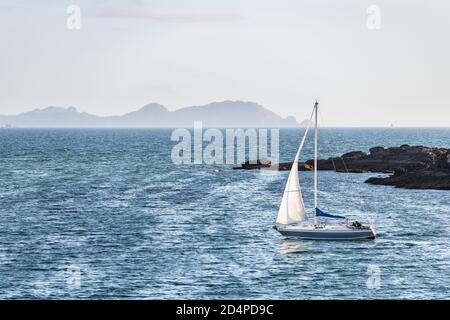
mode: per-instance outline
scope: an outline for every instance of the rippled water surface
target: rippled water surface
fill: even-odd
[[[170,156],[174,143],[170,139],[172,130],[4,129],[0,131],[0,298],[130,298],[143,299],[190,298],[195,299],[244,298],[306,299],[391,298],[450,298],[450,191],[406,190],[364,184],[365,179],[375,174],[343,174],[321,171],[319,200],[321,208],[376,223],[378,236],[375,241],[325,242],[286,240],[272,228],[288,172],[232,171],[230,166],[223,165],[224,171],[217,172],[217,165],[173,165]],[[449,147],[450,129],[322,129],[320,152],[323,158],[353,150],[367,150],[374,145],[395,146],[405,143]],[[280,132],[281,160],[291,160],[302,132],[288,129]],[[301,173],[306,206],[312,207],[311,173]],[[311,158],[311,144],[306,147],[304,158]],[[365,197],[365,210],[361,210],[360,198]]]

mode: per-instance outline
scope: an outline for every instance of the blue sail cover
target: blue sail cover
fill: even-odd
[[[317,216],[332,218],[345,219],[345,217],[337,215],[334,215],[324,212],[318,208],[316,208],[316,216]]]

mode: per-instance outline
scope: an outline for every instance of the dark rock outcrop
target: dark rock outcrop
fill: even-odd
[[[408,171],[402,172],[401,174],[397,172],[395,174],[388,177],[374,177],[370,178],[365,182],[376,185],[385,185],[394,186],[398,188],[415,189],[427,189],[450,190],[450,170],[438,169],[424,169],[426,170]]]
[[[373,154],[382,153],[386,150],[384,149],[386,148],[378,146],[376,147],[370,148],[369,150],[370,154]]]
[[[369,178],[366,182],[371,184],[380,185],[389,185],[401,188],[418,189],[431,189],[450,190],[450,150],[445,148],[433,148],[422,146],[410,146],[405,144],[399,147],[395,147],[385,148],[380,146],[374,147],[369,150],[369,154],[361,151],[353,151],[345,154],[340,157],[336,157],[318,160],[318,170],[332,170],[337,172],[358,173],[375,172],[379,173],[390,174],[388,177],[377,177]],[[292,163],[269,164],[259,163],[252,165],[246,163],[235,169],[256,169],[265,168],[279,170],[291,170]],[[299,171],[313,170],[314,166],[314,160],[309,160],[304,163],[299,163]]]
[[[243,163],[240,167],[236,167],[233,169],[244,169],[248,170],[251,169],[255,169],[270,168],[271,166],[271,160],[259,159],[255,161],[247,161]]]
[[[349,158],[359,158],[367,156],[367,153],[360,151],[351,151],[353,152],[349,152],[342,155],[342,158],[348,159]]]

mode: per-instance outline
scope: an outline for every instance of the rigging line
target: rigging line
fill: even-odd
[[[318,114],[320,119],[320,123],[324,123],[324,118],[323,114],[322,109],[319,109],[319,110]],[[333,166],[335,172],[337,172],[337,168],[333,157],[331,157],[332,162]],[[345,162],[344,165],[345,167]]]
[[[298,162],[300,153],[303,148],[303,146],[306,140],[307,135],[310,128],[312,119],[313,119],[314,111],[313,109],[313,111],[311,114],[310,119],[307,126],[303,137],[297,150],[296,156],[294,160],[294,163],[296,160],[298,164]]]
[[[355,201],[356,203],[358,200],[361,211],[365,211],[366,205],[366,200],[364,195],[361,190],[358,194],[359,196],[352,197]],[[318,114],[320,123],[324,123],[324,116],[322,110],[322,108],[320,108]],[[342,156],[338,157],[336,157],[336,159],[341,158],[346,173],[349,173],[349,169],[346,163],[346,162]],[[333,157],[331,157],[332,162],[335,172],[337,172],[337,167]],[[363,202],[364,204],[361,203]]]
[[[335,172],[337,172],[337,169],[335,164],[334,159],[332,156],[331,159],[334,169]]]
[[[322,107],[321,110],[320,108],[318,113],[319,117],[319,123],[324,123],[324,119],[322,111]],[[318,99],[317,101],[319,101]]]
[[[366,200],[365,197],[362,192],[358,192],[359,196],[357,197],[351,197],[355,199],[355,203],[357,201],[359,201],[359,205],[361,209],[361,211],[365,211],[366,204]],[[320,119],[320,123],[324,123],[324,118],[322,110],[322,108],[320,108],[318,114]],[[346,173],[349,173],[349,170],[347,165],[343,157],[336,157],[337,160],[337,158],[341,158]],[[337,172],[337,169],[336,164],[334,160],[335,158],[331,157],[332,162],[335,172]]]
[[[344,165],[344,167],[347,173],[349,173],[348,167],[347,166],[345,162],[343,157],[341,155],[340,159],[341,158]]]

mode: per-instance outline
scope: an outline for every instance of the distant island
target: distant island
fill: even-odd
[[[25,127],[108,127],[143,128],[184,127],[193,127],[194,121],[201,120],[204,127],[257,127],[262,128],[269,127],[299,127],[300,125],[293,116],[284,118],[254,102],[236,101],[222,101],[200,106],[194,106],[182,108],[175,111],[170,111],[162,105],[157,103],[148,104],[136,111],[119,116],[99,116],[84,112],[80,112],[74,107],[49,107],[19,114],[18,115],[0,116],[0,126]],[[308,122],[303,121],[302,125]]]

